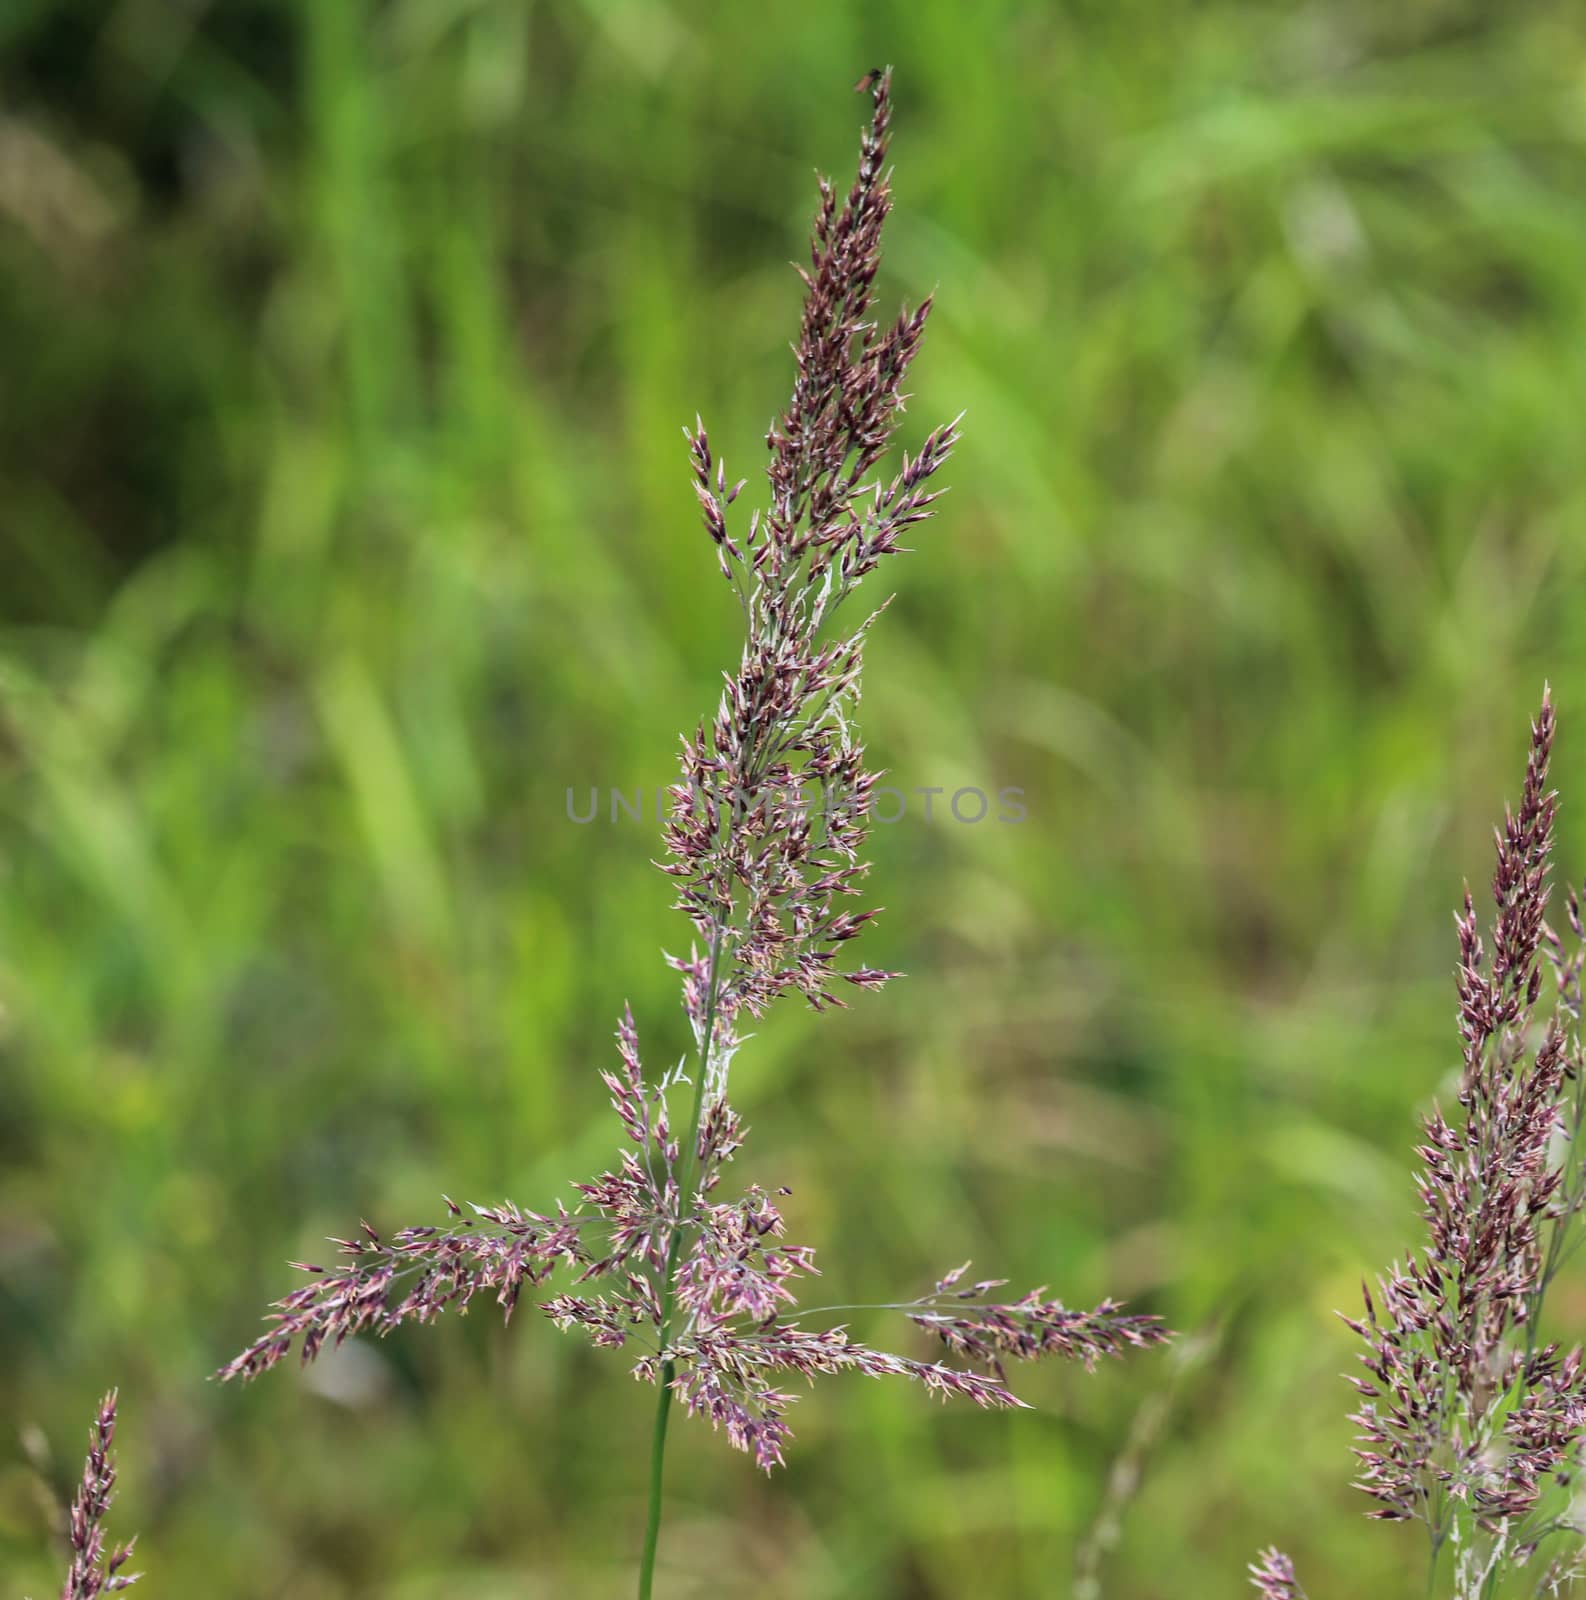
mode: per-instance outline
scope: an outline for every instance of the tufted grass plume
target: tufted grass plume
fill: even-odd
[[[728,1095],[745,1019],[759,1019],[786,993],[824,1011],[899,974],[841,960],[877,913],[840,908],[860,891],[873,785],[855,727],[865,638],[886,604],[851,622],[852,598],[936,509],[936,478],[958,438],[956,421],[939,426],[883,473],[908,399],[903,386],[925,330],[930,301],[884,322],[871,317],[883,227],[889,212],[890,72],[874,72],[858,85],[872,100],[854,181],[843,198],[823,179],[813,228],[791,398],[768,432],[767,501],[743,522],[736,508],[745,483],[731,483],[702,422],[686,432],[693,487],[718,567],[745,623],[743,648],[713,715],[685,736],[665,834],[667,872],[695,937],[690,953],[672,958],[694,1042],[693,1060],[659,1072],[644,1062],[636,1020],[625,1008],[616,1030],[616,1063],[601,1074],[624,1140],[616,1165],[540,1210],[447,1202],[448,1222],[384,1234],[368,1224],[338,1245],[338,1265],[298,1264],[308,1280],[275,1304],[267,1331],[221,1370],[222,1378],[255,1378],[295,1350],[303,1362],[357,1334],[387,1334],[489,1295],[508,1318],[526,1293],[553,1324],[630,1358],[632,1375],[656,1388],[638,1595],[652,1594],[662,1517],[666,1446],[672,1409],[704,1419],[766,1471],[783,1463],[796,1381],[843,1374],[910,1379],[931,1394],[997,1410],[1021,1405],[1007,1381],[1008,1363],[1055,1356],[1086,1365],[1165,1341],[1159,1321],[1108,1302],[1076,1312],[1040,1288],[1008,1296],[1002,1279],[968,1279],[967,1264],[944,1272],[924,1295],[883,1305],[798,1311],[800,1284],[816,1272],[812,1248],[786,1241],[783,1187],[727,1184],[745,1133]],[[894,1310],[935,1354],[891,1354],[851,1337],[841,1312]]]
[[[137,1539],[107,1549],[104,1523],[114,1497],[117,1474],[111,1453],[116,1429],[118,1394],[112,1389],[103,1399],[90,1430],[90,1442],[82,1477],[69,1514],[68,1534],[72,1555],[61,1593],[62,1600],[91,1600],[100,1595],[123,1591],[137,1582],[142,1575],[122,1571],[132,1554]]]
[[[1586,935],[1579,893],[1565,895],[1568,943],[1546,920],[1557,795],[1546,786],[1556,723],[1546,690],[1533,728],[1521,799],[1497,831],[1490,947],[1468,888],[1456,917],[1460,1085],[1451,1117],[1436,1107],[1426,1118],[1416,1177],[1427,1232],[1424,1244],[1363,1291],[1364,1314],[1343,1319],[1364,1345],[1357,1412],[1359,1487],[1374,1503],[1372,1518],[1419,1525],[1427,1542],[1427,1594],[1451,1593],[1458,1600],[1563,1593],[1586,1572],[1586,1527],[1577,1504],[1586,1435],[1586,1369],[1579,1346],[1566,1351],[1542,1332],[1546,1297],[1560,1270],[1580,1247],[1586,1198],[1586,1060],[1580,1031]],[[1289,1558],[1270,1549],[1251,1570],[1255,1587],[1270,1600],[1302,1600]]]

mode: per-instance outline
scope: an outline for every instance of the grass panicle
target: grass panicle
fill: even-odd
[[[647,1070],[631,1011],[617,1026],[617,1064],[602,1075],[625,1142],[618,1162],[547,1211],[448,1203],[449,1225],[409,1227],[386,1238],[370,1225],[338,1244],[338,1266],[301,1265],[309,1280],[274,1305],[270,1329],[221,1370],[222,1378],[254,1378],[295,1349],[303,1362],[357,1334],[385,1334],[489,1294],[508,1317],[523,1295],[562,1280],[538,1305],[551,1323],[631,1356],[633,1375],[658,1387],[640,1595],[653,1584],[669,1412],[676,1401],[767,1470],[783,1463],[793,1382],[842,1373],[911,1379],[932,1394],[997,1409],[1020,1405],[1006,1381],[1006,1363],[1055,1356],[1084,1364],[1164,1342],[1161,1323],[1110,1301],[1076,1312],[1040,1289],[1004,1298],[1001,1279],[965,1283],[963,1266],[946,1273],[924,1297],[890,1305],[937,1347],[933,1358],[883,1352],[857,1340],[831,1313],[797,1313],[797,1285],[816,1271],[812,1248],[786,1242],[781,1190],[752,1185],[725,1197],[726,1175],[745,1133],[727,1095],[743,1017],[761,1018],[780,995],[795,992],[818,1010],[842,1005],[837,986],[872,990],[898,974],[838,962],[877,913],[838,908],[859,891],[873,774],[854,728],[865,638],[881,607],[844,631],[847,602],[935,507],[934,480],[957,439],[957,423],[936,427],[889,475],[873,476],[890,450],[908,398],[903,385],[921,342],[930,302],[882,323],[871,316],[883,227],[892,203],[886,160],[891,112],[889,71],[863,81],[872,103],[854,182],[843,199],[822,179],[810,250],[791,399],[769,430],[768,503],[733,531],[742,482],[731,485],[701,423],[686,431],[695,491],[718,563],[743,612],[745,641],[713,717],[686,736],[665,833],[668,872],[697,939],[689,955],[673,958],[696,1047],[691,1069]]]
[[[114,1497],[117,1473],[112,1454],[117,1419],[118,1393],[113,1389],[103,1398],[90,1430],[90,1442],[82,1476],[69,1515],[70,1564],[61,1592],[62,1600],[93,1600],[96,1596],[123,1591],[139,1581],[141,1574],[124,1572],[137,1539],[108,1548],[103,1525]]]
[[[1436,1593],[1444,1554],[1457,1600],[1489,1600],[1522,1568],[1535,1593],[1554,1593],[1580,1569],[1583,1529],[1575,1500],[1586,1433],[1586,1369],[1579,1346],[1566,1350],[1542,1332],[1546,1296],[1558,1272],[1579,1246],[1586,1199],[1586,1060],[1580,1031],[1586,940],[1579,893],[1566,894],[1567,942],[1546,920],[1557,797],[1547,784],[1556,722],[1549,692],[1535,721],[1520,802],[1497,831],[1489,948],[1469,889],[1456,916],[1458,1023],[1462,1060],[1454,1114],[1435,1108],[1425,1119],[1417,1176],[1426,1242],[1363,1291],[1364,1314],[1343,1319],[1364,1344],[1357,1411],[1359,1488],[1374,1501],[1373,1518],[1419,1523],[1428,1540],[1428,1592]],[[1299,1594],[1288,1559],[1269,1551],[1254,1571],[1256,1587],[1269,1596]]]

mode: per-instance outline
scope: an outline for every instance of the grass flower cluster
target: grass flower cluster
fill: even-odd
[[[1555,1594],[1583,1573],[1583,1520],[1576,1504],[1586,1427],[1586,1375],[1579,1346],[1566,1352],[1541,1332],[1547,1291],[1579,1245],[1586,1198],[1586,1062],[1580,1033],[1586,940],[1579,894],[1566,894],[1569,944],[1546,921],[1557,797],[1546,785],[1556,720],[1547,694],[1533,728],[1521,800],[1498,829],[1490,949],[1468,889],[1456,918],[1458,1021],[1462,1060],[1455,1116],[1435,1108],[1425,1120],[1417,1180],[1427,1231],[1426,1244],[1364,1291],[1364,1315],[1343,1319],[1364,1344],[1359,1392],[1359,1486],[1376,1504],[1372,1517],[1420,1523],[1428,1540],[1428,1591],[1436,1594],[1445,1559],[1456,1600],[1490,1600],[1518,1573],[1532,1594]],[[1255,1587],[1270,1600],[1302,1596],[1289,1558],[1269,1550],[1252,1570]]]
[[[103,1398],[90,1430],[90,1444],[81,1481],[70,1511],[69,1530],[71,1558],[62,1590],[62,1600],[93,1600],[96,1596],[118,1592],[133,1586],[141,1575],[122,1571],[131,1557],[136,1540],[107,1549],[104,1522],[113,1499],[117,1474],[111,1454],[116,1428],[118,1397],[114,1389]]]
[[[883,325],[870,316],[884,224],[892,204],[886,164],[891,74],[864,79],[873,107],[847,197],[822,180],[813,231],[791,399],[769,431],[769,502],[735,533],[732,512],[744,484],[730,485],[702,424],[687,432],[694,488],[720,569],[742,609],[746,640],[712,719],[685,737],[666,835],[668,872],[697,939],[689,956],[672,959],[695,1044],[694,1061],[658,1072],[644,1063],[631,1011],[617,1026],[617,1066],[602,1073],[626,1145],[618,1163],[545,1211],[448,1203],[451,1223],[338,1239],[339,1267],[299,1264],[310,1280],[275,1304],[269,1330],[222,1369],[222,1377],[253,1378],[295,1349],[303,1362],[353,1336],[431,1320],[488,1293],[509,1317],[521,1296],[562,1281],[538,1303],[551,1323],[632,1355],[634,1376],[657,1387],[650,1500],[638,1592],[651,1593],[661,1515],[664,1456],[671,1407],[705,1419],[767,1471],[783,1462],[793,1381],[846,1373],[913,1380],[930,1393],[996,1409],[1016,1406],[1005,1362],[1055,1356],[1084,1363],[1161,1343],[1167,1336],[1155,1317],[1127,1313],[1113,1301],[1075,1312],[1040,1289],[1004,1298],[1000,1279],[964,1283],[964,1267],[947,1272],[924,1297],[891,1305],[937,1346],[931,1359],[870,1348],[827,1313],[796,1313],[797,1285],[816,1271],[811,1247],[786,1243],[781,1191],[752,1185],[724,1198],[745,1131],[727,1093],[743,1019],[761,1017],[781,994],[796,993],[817,1009],[843,1005],[837,988],[874,989],[898,974],[838,962],[876,913],[838,908],[860,891],[872,774],[854,728],[865,639],[882,606],[845,631],[838,618],[861,583],[899,550],[904,532],[928,518],[939,493],[931,484],[957,439],[956,423],[935,428],[887,479],[872,476],[889,451],[905,407],[904,383],[924,332],[930,302]]]

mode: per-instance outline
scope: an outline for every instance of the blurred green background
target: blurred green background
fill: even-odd
[[[1028,822],[878,829],[868,958],[913,976],[828,1018],[783,1004],[739,1060],[748,1176],[790,1184],[792,1236],[820,1247],[822,1302],[904,1297],[959,1260],[1081,1300],[1115,1291],[1193,1334],[1188,1356],[1020,1375],[1032,1412],[996,1418],[863,1381],[827,1383],[797,1406],[790,1470],[768,1482],[699,1423],[675,1429],[662,1593],[808,1600],[1071,1593],[1179,1600],[1234,1594],[1259,1543],[1291,1548],[1316,1599],[1418,1588],[1421,1541],[1366,1522],[1348,1481],[1350,1339],[1331,1314],[1416,1234],[1409,1156],[1418,1115],[1455,1065],[1449,912],[1466,874],[1479,883],[1545,675],[1560,702],[1565,861],[1586,868],[1586,36],[1571,5],[882,2],[714,7],[674,0],[8,1],[0,26],[0,1561],[7,1593],[53,1593],[52,1501],[67,1495],[97,1394],[123,1386],[121,1533],[140,1530],[150,1593],[328,1600],[626,1595],[637,1550],[650,1405],[624,1367],[525,1313],[508,1333],[486,1311],[242,1391],[205,1383],[328,1232],[437,1220],[440,1192],[544,1206],[617,1146],[596,1074],[625,996],[658,1063],[683,1049],[675,986],[658,953],[685,943],[649,826],[568,824],[567,785],[657,786],[737,649],[739,615],[699,527],[678,426],[698,412],[753,491],[766,421],[785,397],[814,167],[848,178],[863,107],[848,87],[874,61],[897,63],[897,200],[881,303],[940,295],[916,378],[911,433],[967,407],[967,437],[871,652],[864,726],[899,785],[1023,785]],[[1103,1489],[1134,1434],[1144,1477],[1112,1540]],[[1586,1324],[1586,1285],[1558,1306],[1566,1336]]]

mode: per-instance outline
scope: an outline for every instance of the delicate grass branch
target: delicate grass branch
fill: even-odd
[[[114,1389],[105,1396],[90,1431],[90,1444],[82,1478],[70,1512],[69,1533],[72,1557],[62,1591],[62,1600],[92,1600],[99,1595],[123,1591],[138,1581],[141,1575],[122,1572],[132,1553],[137,1540],[107,1550],[103,1522],[113,1501],[117,1473],[111,1453],[116,1427],[118,1396]]]
[[[1521,800],[1498,831],[1490,953],[1468,889],[1456,918],[1461,1079],[1453,1119],[1435,1109],[1425,1120],[1418,1175],[1427,1243],[1364,1293],[1364,1316],[1343,1318],[1364,1343],[1357,1413],[1359,1486],[1374,1502],[1378,1520],[1420,1522],[1427,1533],[1427,1594],[1438,1594],[1446,1566],[1456,1600],[1484,1600],[1524,1568],[1531,1593],[1553,1593],[1580,1574],[1582,1553],[1573,1509],[1586,1439],[1586,1364],[1579,1346],[1567,1352],[1541,1333],[1547,1291],[1580,1242],[1574,1226],[1586,1199],[1580,1135],[1586,1107],[1586,1056],[1579,1031],[1586,934],[1578,895],[1565,899],[1573,950],[1545,922],[1557,796],[1546,786],[1556,722],[1546,691],[1532,736]],[[1269,1596],[1298,1594],[1285,1558],[1269,1552],[1254,1581]],[[1574,1533],[1577,1547],[1544,1567],[1538,1556],[1544,1541]],[[1552,1013],[1539,1016],[1544,952],[1554,973]]]
[[[884,603],[845,635],[833,623],[848,598],[930,514],[940,492],[931,485],[957,440],[957,422],[934,429],[889,478],[871,477],[891,448],[907,399],[903,385],[924,333],[929,302],[884,324],[870,315],[883,226],[892,203],[885,163],[891,111],[889,73],[867,77],[872,112],[861,139],[858,173],[844,201],[821,180],[790,400],[768,433],[768,503],[735,529],[741,483],[730,486],[701,422],[686,432],[694,488],[709,539],[745,620],[745,641],[713,716],[685,736],[664,837],[679,909],[691,920],[697,946],[669,963],[681,975],[683,1007],[696,1043],[695,1076],[646,1074],[631,1013],[617,1027],[618,1066],[601,1074],[628,1145],[615,1168],[576,1186],[577,1205],[539,1212],[448,1204],[454,1224],[336,1240],[344,1264],[334,1271],[303,1265],[311,1280],[275,1304],[269,1329],[221,1371],[247,1379],[275,1365],[295,1346],[304,1362],[347,1338],[429,1321],[488,1292],[509,1317],[522,1294],[561,1274],[573,1279],[539,1306],[560,1329],[580,1329],[601,1348],[635,1347],[634,1375],[657,1386],[638,1593],[652,1594],[662,1516],[666,1450],[673,1404],[707,1419],[766,1471],[780,1464],[791,1433],[784,1380],[846,1373],[911,1379],[931,1393],[998,1409],[1021,1404],[1005,1384],[1004,1362],[1054,1355],[1085,1364],[1165,1340],[1156,1318],[1125,1313],[1113,1302],[1076,1312],[1038,1290],[1008,1301],[989,1298],[997,1279],[961,1287],[962,1268],[946,1275],[929,1296],[898,1306],[943,1356],[929,1361],[871,1349],[837,1326],[811,1331],[794,1314],[797,1280],[816,1272],[811,1248],[787,1243],[774,1194],[753,1184],[728,1201],[717,1192],[744,1133],[727,1095],[743,1017],[760,1018],[781,995],[798,994],[818,1010],[841,1005],[840,986],[871,990],[898,974],[839,963],[877,913],[838,909],[860,890],[875,773],[867,771],[855,726],[864,642]],[[690,1106],[682,1139],[673,1132],[668,1097],[686,1081]],[[842,799],[812,816],[806,790]]]

